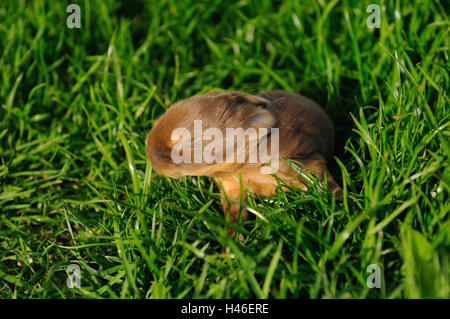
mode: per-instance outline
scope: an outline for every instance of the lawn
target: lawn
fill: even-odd
[[[66,6],[73,1],[3,0],[0,9],[0,298],[450,298],[449,141],[450,132],[449,85],[449,23],[444,1],[431,0],[415,1],[275,1],[261,0],[223,1],[161,0],[156,1],[78,0],[81,11],[81,28],[68,28]],[[221,208],[219,189],[206,177],[167,178],[154,173],[145,155],[145,137],[155,120],[175,101],[212,90],[255,92],[280,89],[303,94],[317,101],[332,119],[336,132],[336,150],[330,168],[344,192],[343,200],[336,200],[317,183],[307,191],[282,192],[280,188],[272,199],[254,198],[248,203],[251,219],[237,228],[247,236],[244,243],[228,238]],[[373,2],[381,7],[380,28],[369,28],[367,6]],[[81,277],[80,288],[69,288],[66,284],[71,263],[79,267]],[[370,288],[367,283],[372,263],[380,266],[380,288]],[[225,255],[220,254],[222,247],[228,247]]]

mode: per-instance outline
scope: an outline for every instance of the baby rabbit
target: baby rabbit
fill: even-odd
[[[342,197],[342,191],[326,168],[326,160],[332,156],[334,145],[334,133],[332,123],[322,109],[313,101],[300,95],[283,91],[271,91],[252,95],[239,92],[217,93],[209,93],[199,96],[194,96],[176,103],[167,110],[156,122],[146,138],[146,154],[156,172],[174,178],[189,175],[201,175],[213,177],[221,190],[223,210],[226,218],[231,223],[238,223],[240,215],[245,222],[248,211],[239,204],[245,202],[247,193],[244,191],[241,198],[241,184],[251,192],[266,197],[274,193],[278,184],[274,174],[289,186],[306,189],[308,183],[286,163],[278,158],[294,159],[309,168],[301,167],[307,174],[311,175],[310,170],[323,181],[326,173],[328,190],[338,197]],[[237,232],[229,227],[228,232],[233,238]],[[238,237],[242,242],[244,238],[240,233]],[[271,152],[270,156],[266,155],[269,148]]]

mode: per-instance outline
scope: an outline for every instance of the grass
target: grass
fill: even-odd
[[[382,7],[381,28],[368,29],[366,7],[375,1],[178,1],[171,0],[122,2],[115,0],[77,1],[81,8],[81,29],[66,28],[68,1],[16,1],[0,2],[0,298],[431,298],[448,298],[450,237],[449,204],[449,23],[443,1],[376,1]],[[247,235],[244,245],[227,237],[217,187],[207,178],[188,177],[175,180],[154,174],[145,156],[145,136],[157,117],[175,101],[213,89],[253,92],[279,88],[304,94],[319,102],[334,121],[336,132],[336,153],[330,169],[344,190],[344,200],[338,202],[315,186],[308,191],[278,192],[271,200],[255,198],[248,205],[253,218],[238,228]],[[81,270],[81,289],[66,288],[67,266],[78,263]],[[381,289],[369,289],[366,284],[368,264],[381,265]],[[224,258],[219,255],[222,245],[230,251]]]

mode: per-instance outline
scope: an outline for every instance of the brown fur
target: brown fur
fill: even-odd
[[[295,159],[305,165],[322,180],[327,174],[328,190],[340,198],[342,191],[326,168],[326,161],[333,155],[334,135],[332,123],[320,107],[310,99],[297,94],[281,91],[270,91],[254,95],[239,92],[219,93],[209,93],[205,95],[192,97],[174,104],[155,124],[146,139],[147,148],[146,153],[152,164],[153,169],[157,172],[174,178],[189,175],[200,175],[211,176],[219,186],[223,195],[222,204],[226,218],[232,223],[237,223],[240,216],[244,221],[247,217],[247,210],[239,204],[246,201],[246,191],[241,199],[241,186],[239,181],[252,192],[265,197],[273,194],[278,184],[273,175],[261,174],[260,167],[263,163],[250,164],[246,163],[197,163],[173,163],[171,159],[171,150],[174,143],[171,138],[173,130],[179,127],[186,127],[194,137],[193,128],[194,120],[202,120],[204,130],[210,127],[220,128],[225,137],[225,128],[261,128],[279,127],[279,158]],[[306,189],[305,182],[295,171],[284,162],[280,161],[276,176],[290,186]],[[229,234],[234,237],[237,233],[230,227]],[[270,144],[270,135],[266,137]],[[243,240],[241,233],[238,238]]]

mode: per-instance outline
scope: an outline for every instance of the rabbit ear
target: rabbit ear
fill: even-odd
[[[274,116],[269,110],[262,107],[257,107],[256,110],[252,116],[250,120],[250,124],[252,127],[259,128],[269,128],[274,126],[276,122],[276,120]]]
[[[270,101],[264,98],[257,96],[239,92],[229,92],[220,95],[225,105],[223,114],[218,119],[224,119],[224,125],[231,125],[230,127],[242,126],[244,128],[252,127],[257,129],[260,128],[269,128],[277,125],[277,117],[271,112]]]

